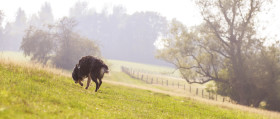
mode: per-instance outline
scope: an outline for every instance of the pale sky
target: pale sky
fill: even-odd
[[[138,11],[154,11],[159,13],[164,16],[169,20],[175,18],[183,23],[188,26],[192,26],[197,25],[202,22],[202,18],[200,17],[198,9],[195,5],[193,0],[0,0],[0,9],[5,13],[4,20],[4,24],[8,21],[12,21],[15,19],[16,13],[19,8],[23,9],[29,18],[32,14],[37,14],[43,4],[46,2],[50,3],[52,8],[53,14],[56,20],[64,16],[68,16],[70,8],[74,6],[75,3],[79,1],[84,2],[88,2],[90,8],[94,8],[98,13],[101,9],[105,7],[110,8],[116,5],[121,5],[127,9],[127,14],[131,14]],[[261,26],[267,27],[266,29],[262,29],[260,33],[264,36],[267,36],[272,38],[275,37],[280,40],[280,35],[276,35],[280,33],[280,14],[279,16],[280,8],[280,0],[275,0],[269,13],[263,13],[260,18]]]
[[[84,2],[88,2],[90,8],[94,8],[98,13],[102,8],[106,7],[110,8],[116,5],[120,5],[126,8],[129,15],[137,11],[154,11],[159,13],[164,16],[169,20],[175,18],[189,26],[198,25],[202,20],[197,9],[192,0],[136,0],[80,0],[0,0],[0,10],[4,11],[5,17],[4,22],[13,21],[15,18],[18,7],[24,10],[28,17],[36,13],[40,10],[42,5],[46,2],[50,3],[52,8],[55,19],[61,18],[63,16],[67,16],[69,13],[69,9],[74,6],[75,3],[79,1]]]

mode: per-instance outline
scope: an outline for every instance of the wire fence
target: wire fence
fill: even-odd
[[[175,89],[174,88],[184,91],[190,95],[212,100],[220,101],[225,102],[233,102],[227,97],[221,96],[213,92],[208,91],[204,88],[206,87],[190,84],[186,83],[186,81],[182,80],[174,79],[170,79],[170,77],[165,78],[164,76],[153,75],[153,74],[142,72],[135,70],[132,69],[134,68],[130,68],[122,66],[122,72],[126,73],[126,74],[135,79],[140,80],[146,83],[147,84],[156,85],[171,88]]]

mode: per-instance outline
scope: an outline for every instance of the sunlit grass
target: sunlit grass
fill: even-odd
[[[164,94],[152,92],[147,90],[143,90],[105,83],[101,87],[99,92],[95,93],[93,84],[88,91],[76,84],[72,80],[69,76],[64,76],[42,68],[37,68],[33,65],[31,66],[15,64],[11,62],[6,62],[0,61],[0,118],[79,118],[204,118],[253,118],[266,118],[266,117],[258,114],[250,113],[232,109],[228,109],[211,105],[180,97],[175,97]],[[114,80],[114,77],[125,78],[125,74],[112,74],[111,76],[107,76],[105,80],[110,79]],[[132,82],[137,83],[141,84],[141,82]]]
[[[72,82],[70,72],[55,68],[52,66],[44,66],[37,63],[30,63],[28,57],[24,57],[21,53],[10,52],[0,54],[0,118],[84,118],[91,117],[102,118],[279,118],[280,114],[279,113],[232,104],[219,102],[193,97],[185,92],[178,91],[174,88],[166,88],[159,86],[147,84],[140,80],[136,80],[121,72],[113,70],[110,75],[106,75],[104,80],[120,82],[127,85],[120,85],[109,82],[104,82],[99,93],[94,93],[95,86],[93,84],[88,91]],[[114,66],[118,65],[121,66],[119,62],[115,62]],[[132,103],[140,101],[142,103]],[[156,87],[156,91],[152,89]],[[110,108],[108,107],[114,107],[114,109]]]

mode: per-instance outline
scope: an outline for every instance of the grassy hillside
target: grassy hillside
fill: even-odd
[[[195,101],[180,97],[175,97],[164,94],[117,85],[107,83],[103,83],[99,92],[95,93],[93,84],[88,90],[74,83],[70,77],[62,75],[59,73],[52,73],[60,71],[47,70],[43,68],[37,68],[33,66],[16,65],[11,63],[0,61],[0,118],[6,119],[9,118],[204,118],[219,118],[223,119],[228,118],[250,118],[254,119],[259,118],[270,118],[263,115],[215,106]],[[122,79],[126,76],[123,74],[115,74],[110,76],[105,77],[105,80],[113,80]]]

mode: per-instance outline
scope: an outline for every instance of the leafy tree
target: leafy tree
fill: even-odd
[[[82,56],[91,55],[96,56],[100,56],[100,54],[99,47],[92,41],[87,38],[84,38],[79,35],[75,33],[73,33],[73,28],[76,24],[76,22],[72,19],[64,17],[60,22],[58,26],[58,30],[59,36],[58,40],[60,43],[61,44],[58,49],[54,58],[53,59],[53,63],[57,66],[62,68],[69,69],[73,68],[73,67]]]
[[[21,48],[24,52],[25,55],[32,56],[32,60],[44,63],[45,65],[49,61],[54,64],[58,67],[66,69],[72,69],[75,64],[82,56],[89,55],[100,56],[100,52],[98,47],[95,42],[87,38],[81,37],[78,33],[73,32],[73,28],[76,24],[75,20],[65,17],[56,24],[58,25],[49,25],[47,30],[43,30],[47,28],[37,29],[31,26],[26,32],[25,36],[22,41]]]
[[[37,29],[33,27],[28,28],[26,31],[25,37],[24,35],[20,48],[24,51],[24,54],[32,57],[31,60],[41,62],[44,64],[46,64],[49,59],[51,58],[53,53],[55,49],[55,41],[52,39],[55,39],[54,35],[51,32],[51,28],[49,31],[45,31],[38,29]]]
[[[49,24],[52,24],[54,21],[54,19],[51,6],[49,3],[45,2],[43,6],[42,5],[41,9],[38,14],[39,16],[39,21],[43,24],[47,24],[45,25]]]
[[[3,15],[4,17],[4,15],[1,9],[0,11],[0,24],[2,29]]]
[[[126,9],[121,6],[114,6],[111,14],[108,14],[105,7],[102,12],[98,13],[94,10],[87,7],[88,6],[86,2],[78,2],[70,11],[70,16],[76,19],[79,23],[75,29],[76,30],[83,35],[91,39],[95,39],[99,40],[102,45],[101,50],[103,55],[108,58],[140,62],[151,63],[156,64],[160,64],[159,61],[154,58],[154,54],[156,50],[153,44],[160,34],[166,31],[167,22],[166,18],[155,12],[137,12],[131,15],[126,13]]]
[[[34,14],[29,18],[28,25],[37,26],[35,27],[40,27],[40,29],[45,28],[46,28],[45,30],[49,29],[46,26],[49,24],[54,24],[54,17],[52,11],[51,5],[47,2],[45,2],[42,6],[39,12],[37,13],[39,14]]]
[[[238,103],[244,105],[250,105],[258,107],[261,101],[267,101],[269,109],[269,99],[280,99],[275,97],[271,98],[267,97],[269,91],[274,91],[275,96],[279,91],[269,88],[270,86],[277,87],[276,85],[279,80],[278,78],[279,74],[278,60],[279,54],[275,53],[280,51],[276,48],[269,48],[263,45],[265,39],[256,37],[255,27],[257,14],[260,12],[264,1],[260,0],[252,0],[248,1],[236,0],[214,0],[210,1],[206,0],[198,0],[197,3],[201,9],[201,13],[205,22],[197,27],[187,29],[182,23],[173,20],[170,27],[170,32],[164,40],[165,48],[159,52],[159,57],[174,64],[189,83],[205,83],[209,81],[215,81],[218,88],[217,92],[221,94],[229,96]],[[280,105],[276,108],[280,111]],[[273,64],[274,68],[270,68]]]
[[[20,8],[19,8],[17,12],[16,18],[14,22],[7,23],[4,30],[4,36],[3,40],[5,44],[3,45],[4,50],[11,50],[18,51],[20,46],[20,43],[24,34],[24,31],[27,27],[26,23],[27,21],[26,15],[24,11]]]
[[[0,9],[0,47],[2,48],[3,46],[2,45],[4,44],[3,37],[3,30],[2,26],[3,18],[3,13]],[[2,49],[1,49],[0,49],[1,52]]]

